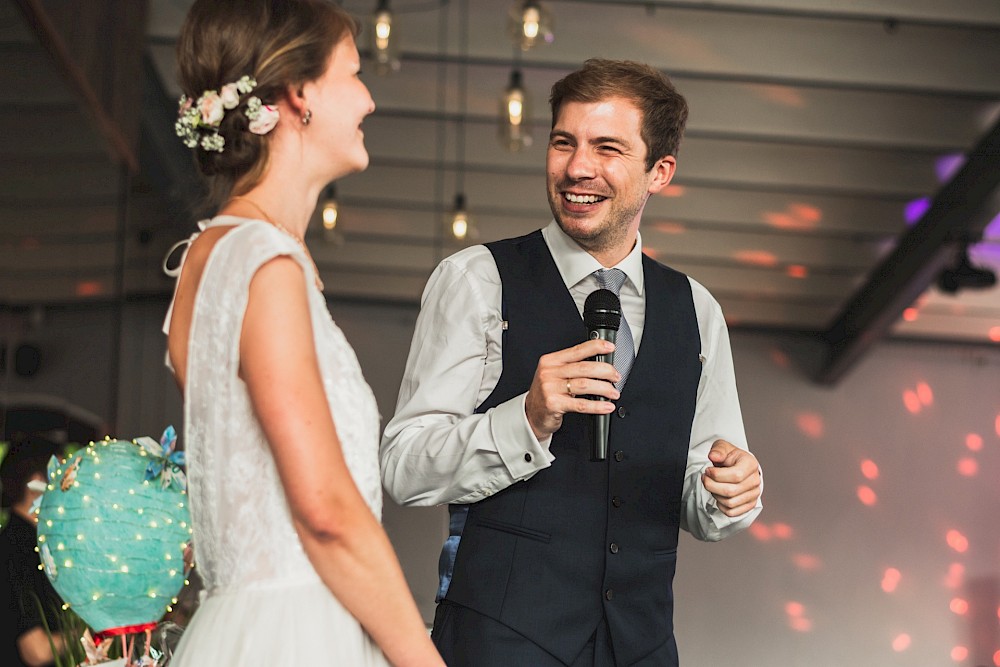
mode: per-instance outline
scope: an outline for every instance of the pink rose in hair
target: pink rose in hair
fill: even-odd
[[[262,105],[249,124],[249,128],[250,132],[260,135],[266,134],[272,130],[278,121],[279,116],[279,112],[277,107],[269,105]]]
[[[216,127],[222,120],[225,112],[222,101],[218,94],[214,91],[207,91],[197,103],[201,111],[202,123],[209,126]]]

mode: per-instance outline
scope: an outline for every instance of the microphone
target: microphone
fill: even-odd
[[[619,297],[609,289],[597,289],[588,296],[584,305],[583,318],[588,331],[588,340],[601,339],[615,343],[621,320],[621,307]],[[606,459],[608,450],[608,437],[610,422],[610,414],[596,414],[594,418],[595,430],[591,461],[602,461]],[[597,355],[595,360],[613,364],[614,353]]]

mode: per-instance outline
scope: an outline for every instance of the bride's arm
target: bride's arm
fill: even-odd
[[[271,446],[296,529],[310,559],[325,584],[366,629],[394,665],[445,665],[432,644],[412,597],[391,544],[384,531],[363,500],[347,468],[323,387],[316,355],[303,270],[292,258],[283,255],[264,264],[253,277],[241,335],[241,376],[247,385],[256,414]]]

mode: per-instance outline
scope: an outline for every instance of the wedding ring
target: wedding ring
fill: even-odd
[[[574,396],[574,395],[571,388],[570,381],[571,380],[567,380],[566,384],[566,388],[567,392],[570,396]]]

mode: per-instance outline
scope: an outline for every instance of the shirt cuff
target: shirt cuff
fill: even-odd
[[[525,408],[526,393],[494,407],[490,422],[491,431],[499,455],[513,480],[522,480],[531,477],[538,471],[550,466],[555,457],[550,453],[551,435],[540,442],[535,436],[526,417]]]

